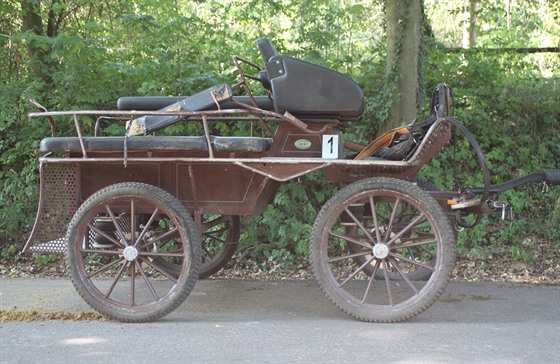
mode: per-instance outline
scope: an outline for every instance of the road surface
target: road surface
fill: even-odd
[[[141,324],[125,324],[113,321],[57,320],[0,323],[0,363],[113,363],[120,362],[149,363],[319,363],[367,362],[388,363],[560,363],[560,286],[486,283],[451,282],[439,301],[425,312],[409,321],[395,324],[379,324],[360,322],[341,312],[326,299],[314,281],[201,280],[184,304],[171,314],[156,322]],[[4,311],[61,311],[73,313],[93,311],[80,298],[67,279],[5,279],[0,279],[0,309]]]

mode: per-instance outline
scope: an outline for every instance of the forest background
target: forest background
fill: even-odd
[[[35,99],[50,110],[87,109],[115,109],[118,97],[134,95],[188,95],[218,83],[235,81],[231,56],[238,55],[261,64],[254,40],[265,36],[275,43],[280,52],[340,71],[356,80],[365,90],[367,106],[361,125],[344,130],[348,139],[369,141],[386,125],[399,90],[387,72],[387,8],[382,0],[325,0],[294,2],[287,0],[206,1],[124,0],[3,0],[0,5],[0,207],[1,259],[8,262],[23,259],[20,252],[32,227],[39,198],[38,177],[39,141],[50,133],[47,121],[27,118],[27,113],[37,111],[27,100]],[[426,116],[430,92],[437,83],[447,82],[454,88],[456,117],[475,135],[489,162],[493,183],[500,183],[532,172],[560,167],[560,3],[554,0],[400,0],[404,2],[420,1],[423,17],[406,20],[422,27],[422,39],[418,55],[419,59],[418,117]],[[540,272],[556,272],[560,266],[560,193],[556,187],[543,194],[543,186],[536,183],[502,193],[497,199],[508,201],[514,207],[514,221],[501,223],[499,215],[487,215],[477,227],[458,233],[458,259],[476,260],[476,265],[500,269],[502,265],[521,263],[522,268],[540,267]],[[238,257],[254,261],[260,270],[288,269],[305,265],[311,226],[320,207],[338,186],[325,184],[319,172],[282,186],[273,204],[260,218],[244,221]],[[419,173],[442,190],[482,184],[482,176],[468,143],[459,136],[455,146],[446,147]],[[36,263],[43,266],[59,259],[55,256],[36,256]],[[73,130],[70,120],[59,128],[59,134]]]

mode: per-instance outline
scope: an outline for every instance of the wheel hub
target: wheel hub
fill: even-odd
[[[123,251],[123,254],[124,258],[128,261],[134,261],[138,256],[138,251],[135,247],[131,246],[127,246]]]
[[[375,258],[380,259],[385,259],[389,254],[389,249],[387,245],[383,243],[378,243],[373,247],[372,251]]]

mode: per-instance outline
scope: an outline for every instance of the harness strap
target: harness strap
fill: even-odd
[[[452,117],[446,117],[445,120],[449,121],[453,126],[457,127],[466,138],[470,144],[474,151],[477,157],[482,170],[484,187],[483,187],[481,200],[483,203],[487,200],[490,190],[490,175],[488,165],[485,158],[484,153],[474,137],[463,124],[459,122],[456,118]],[[458,225],[467,228],[473,227],[479,223],[482,216],[482,212],[479,212],[474,223],[470,224],[463,221],[458,221]]]
[[[398,127],[387,132],[383,134],[368,144],[354,159],[359,160],[372,156],[381,148],[389,146],[398,136],[411,133],[410,132],[408,127]]]

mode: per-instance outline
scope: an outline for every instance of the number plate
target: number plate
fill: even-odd
[[[322,135],[322,159],[338,159],[339,143],[339,135]]]

